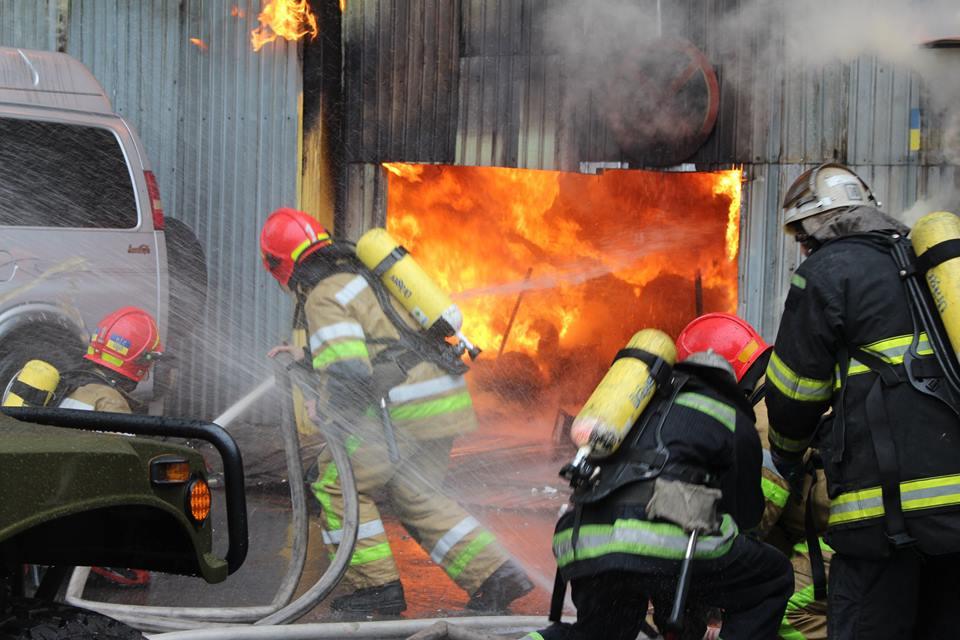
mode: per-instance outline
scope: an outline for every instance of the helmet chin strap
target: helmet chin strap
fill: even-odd
[[[804,255],[810,255],[820,248],[821,243],[812,236],[808,234],[804,227],[804,219],[795,223],[794,239],[800,244],[804,251]]]

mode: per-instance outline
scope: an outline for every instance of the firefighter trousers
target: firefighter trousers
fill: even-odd
[[[402,524],[436,564],[440,565],[454,582],[471,595],[509,558],[492,535],[453,500],[444,494],[442,489],[454,438],[423,440],[404,438],[399,441],[400,461],[392,464],[382,439],[350,435],[344,443],[353,465],[359,497],[359,527],[356,546],[344,578],[353,589],[374,587],[398,580],[400,576],[379,510],[371,494],[377,492],[385,493]],[[338,469],[326,449],[318,458],[319,477],[312,485],[312,489],[323,510],[322,522],[324,541],[332,555],[342,536],[343,503]]]
[[[813,579],[811,573],[811,562],[806,543],[797,545],[791,558],[795,579],[794,592],[787,604],[787,608],[780,627],[779,637],[783,640],[827,640],[827,601],[815,599]],[[829,574],[830,562],[833,554],[831,549],[821,542],[821,547],[825,568]]]
[[[830,640],[880,640],[893,639],[936,640],[957,637],[957,608],[960,604],[960,554],[929,556],[914,548],[893,551],[889,557],[881,559],[856,558],[838,553],[832,557],[828,594]]]
[[[687,608],[693,615],[684,618],[697,624],[697,629],[685,629],[684,637],[704,637],[702,612],[707,605],[725,609],[721,635],[724,640],[775,640],[788,598],[793,590],[793,578],[789,561],[777,549],[741,534],[726,555],[720,560],[695,561]],[[646,627],[647,602],[652,600],[654,607],[654,621],[660,628],[671,612],[680,562],[652,560],[650,572],[626,571],[608,571],[592,576],[572,580],[572,598],[577,610],[577,621],[572,624],[554,624],[544,630],[528,634],[527,640],[634,640]]]

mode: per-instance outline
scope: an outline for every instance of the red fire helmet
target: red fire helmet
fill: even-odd
[[[682,330],[677,339],[677,351],[678,361],[685,359],[692,353],[711,349],[726,359],[731,365],[739,382],[754,363],[771,348],[751,325],[735,315],[723,313],[709,313],[694,319]]]
[[[332,244],[329,233],[318,221],[305,212],[290,208],[279,208],[270,214],[263,226],[260,237],[261,255],[265,269],[282,285],[288,285],[296,264],[317,251]]]
[[[154,360],[163,353],[157,324],[149,313],[140,308],[129,306],[117,310],[102,319],[90,341],[85,358],[97,364],[110,369],[134,381],[141,381],[149,370]]]

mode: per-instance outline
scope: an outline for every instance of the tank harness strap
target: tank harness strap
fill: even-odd
[[[564,601],[566,593],[566,582],[562,576],[559,567],[555,574],[555,578],[551,598],[548,620],[554,623],[559,623],[561,620]]]
[[[960,257],[960,239],[950,239],[936,244],[915,259],[916,270],[921,276],[931,269],[951,259]]]
[[[672,378],[672,367],[663,359],[657,355],[642,349],[628,347],[622,349],[617,352],[613,360],[614,364],[617,360],[624,358],[634,358],[640,360],[649,366],[651,376],[657,384],[658,391],[662,394],[666,394],[670,388],[670,382]]]
[[[812,581],[814,588],[814,599],[819,600],[825,599],[827,594],[827,581],[826,570],[822,551],[819,541],[819,533],[816,528],[814,516],[814,496],[818,477],[817,470],[823,468],[823,464],[819,455],[814,453],[807,462],[807,469],[813,478],[807,494],[807,501],[805,507],[804,521],[805,537],[808,548]]]
[[[408,254],[407,249],[401,245],[399,245],[380,261],[372,271],[377,278],[381,278],[388,270]]]
[[[884,511],[884,523],[888,540],[896,548],[906,548],[916,544],[916,540],[910,536],[907,530],[900,499],[900,477],[895,442],[883,391],[883,387],[890,387],[907,381],[904,370],[899,371],[893,366],[873,354],[862,349],[858,349],[854,352],[858,361],[862,362],[878,375],[867,395],[865,403],[867,421],[878,465]]]
[[[401,341],[390,338],[376,338],[367,340],[369,344],[375,344],[386,345],[371,361],[371,365],[375,366],[389,362],[395,363],[404,373],[408,373],[417,365],[426,360],[424,356],[411,349],[407,348]]]
[[[11,382],[9,387],[9,391],[23,399],[28,404],[35,407],[41,407],[46,405],[48,399],[47,392],[29,385],[25,383],[18,378],[14,378]]]

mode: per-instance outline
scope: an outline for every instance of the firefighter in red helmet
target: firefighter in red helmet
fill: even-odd
[[[130,306],[118,309],[101,320],[91,338],[84,359],[87,365],[76,370],[63,373],[58,393],[60,408],[130,413],[137,402],[129,396],[140,381],[146,377],[154,362],[161,356],[163,351],[157,324],[151,315],[142,309]]]
[[[468,609],[503,612],[509,603],[533,589],[533,584],[478,521],[440,492],[454,438],[475,428],[476,418],[462,374],[447,367],[402,338],[418,328],[416,321],[384,294],[379,279],[357,259],[349,245],[333,242],[327,230],[308,213],[283,207],[269,215],[261,231],[260,244],[263,266],[296,301],[293,346],[274,349],[288,351],[306,361],[317,383],[308,390],[324,419],[326,437],[339,437],[352,458],[359,495],[360,523],[356,547],[344,580],[353,591],[333,601],[332,606],[343,618],[399,613],[407,607],[397,567],[379,511],[370,494],[381,489],[389,496],[402,522],[428,554],[469,596]],[[324,543],[335,548],[342,534],[343,504],[338,470],[327,452],[319,457],[318,479],[311,486],[323,512]],[[396,441],[392,452],[384,424],[377,417],[387,412]],[[390,406],[377,404],[386,397]]]
[[[130,394],[148,374],[153,364],[163,353],[158,326],[152,316],[143,309],[127,306],[110,313],[99,322],[89,342],[83,363],[76,369],[62,372],[54,403],[58,408],[123,413],[130,413],[139,404]],[[91,567],[91,574],[94,580],[99,580],[112,586],[129,587],[144,587],[150,583],[150,573],[146,570],[115,567]]]
[[[832,551],[818,535],[825,530],[829,504],[822,470],[816,471],[812,464],[801,493],[790,500],[791,488],[773,465],[768,436],[769,424],[763,394],[765,387],[763,379],[772,349],[749,323],[734,315],[723,313],[709,313],[693,320],[682,330],[677,340],[678,359],[686,358],[690,353],[712,348],[729,362],[735,371],[741,388],[758,390],[752,395],[757,427],[764,450],[761,484],[765,500],[765,507],[760,529],[763,538],[791,558],[794,570],[795,588],[780,627],[780,639],[827,640],[826,600],[821,593],[816,598],[813,575],[826,576]],[[815,548],[811,558],[807,537],[806,507],[808,499],[813,499],[810,524],[816,535],[819,554]]]

